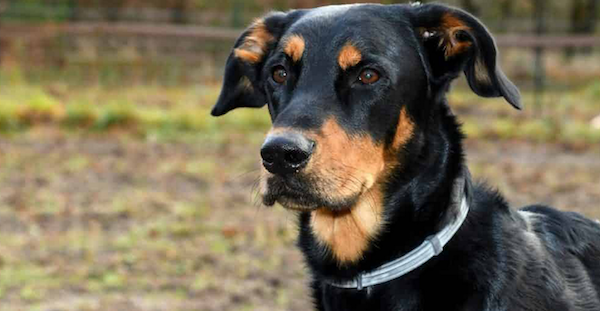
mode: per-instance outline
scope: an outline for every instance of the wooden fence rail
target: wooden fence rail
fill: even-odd
[[[58,24],[45,24],[36,26],[13,24],[0,24],[0,38],[9,40],[21,38],[30,39],[45,39],[63,35],[90,35],[142,36],[159,37],[174,37],[196,39],[232,41],[238,37],[242,30],[237,29],[195,26],[186,26],[167,24],[116,23],[99,23],[82,22],[78,23]],[[540,36],[529,34],[502,34],[495,36],[497,44],[504,47],[536,48],[544,48],[553,49],[569,47],[600,47],[600,36],[578,35],[548,35]]]

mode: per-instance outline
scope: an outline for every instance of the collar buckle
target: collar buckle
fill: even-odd
[[[427,243],[428,241],[432,247],[434,251],[434,256],[437,256],[442,253],[443,249],[443,247],[442,243],[437,235],[433,235],[426,238]]]
[[[356,278],[357,288],[357,290],[361,291],[363,288],[363,274],[361,273],[360,272]]]

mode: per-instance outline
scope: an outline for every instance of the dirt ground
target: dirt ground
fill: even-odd
[[[0,310],[309,310],[310,302],[306,288],[306,272],[300,254],[294,246],[296,231],[295,216],[278,207],[272,209],[259,206],[254,191],[259,170],[258,151],[263,133],[230,133],[222,137],[193,136],[166,140],[111,134],[80,134],[42,128],[11,136],[0,136]],[[472,174],[499,188],[514,207],[540,202],[600,219],[600,146],[571,150],[559,145],[537,144],[509,141],[467,141],[468,159]]]

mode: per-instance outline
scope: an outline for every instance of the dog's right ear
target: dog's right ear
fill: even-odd
[[[262,68],[266,59],[277,44],[288,23],[290,13],[275,12],[257,20],[243,32],[237,40],[231,53],[226,63],[222,90],[217,102],[210,113],[214,116],[220,116],[236,108],[243,107],[250,107],[259,108],[265,105],[266,99],[260,78]]]
[[[518,109],[522,108],[519,90],[505,75],[498,64],[498,54],[495,42],[491,34],[479,20],[470,14],[462,10],[438,4],[412,5],[413,25],[417,30],[420,39],[419,50],[428,78],[436,84],[446,86],[457,77],[460,72],[464,72],[470,87],[477,94],[484,97],[504,97],[509,104]]]

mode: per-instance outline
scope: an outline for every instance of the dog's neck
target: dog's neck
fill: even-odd
[[[349,263],[341,263],[324,249],[315,237],[310,224],[311,216],[308,212],[300,215],[300,233],[299,244],[314,275],[319,279],[327,279],[337,281],[346,281],[354,278],[362,272],[369,271],[406,254],[422,243],[427,237],[440,231],[452,218],[457,211],[453,199],[453,188],[457,180],[464,178],[469,192],[470,179],[468,172],[464,166],[463,161],[460,129],[453,115],[447,109],[431,124],[438,124],[422,131],[429,131],[428,137],[435,137],[428,141],[416,139],[406,147],[410,155],[418,154],[420,156],[404,160],[405,165],[393,172],[384,190],[383,211],[385,223],[368,248],[357,261]]]
[[[405,255],[378,267],[374,270],[369,272],[359,274],[354,280],[343,282],[339,282],[328,280],[324,280],[330,285],[339,288],[362,290],[362,289],[396,280],[413,271],[419,268],[443,252],[445,246],[454,236],[460,229],[468,214],[470,203],[469,182],[469,174],[466,169],[454,183],[450,205],[446,216],[449,220],[445,227],[438,232],[429,236],[418,246]]]

